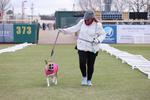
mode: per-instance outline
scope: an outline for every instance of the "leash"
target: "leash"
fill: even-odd
[[[77,38],[80,40],[91,43],[93,44],[93,41],[89,41],[81,38]]]
[[[77,39],[90,43],[91,43],[92,47],[92,52],[96,53],[95,49],[94,48],[94,41],[90,41],[80,38]]]
[[[57,42],[57,40],[59,36],[60,32],[58,31],[55,41],[53,47],[51,51],[51,52],[50,56],[51,60],[54,54],[54,50]]]

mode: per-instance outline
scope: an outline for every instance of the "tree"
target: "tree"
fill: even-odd
[[[129,7],[129,11],[138,12],[142,12],[146,10],[148,6],[147,7],[147,2],[149,1],[146,0],[128,0]]]
[[[78,0],[78,5],[82,10],[86,10],[89,9],[96,11],[104,11],[105,8],[105,11],[110,10],[108,11],[113,11],[111,10],[116,11],[121,11],[125,10],[127,4],[127,0]]]
[[[10,8],[10,0],[0,0],[0,9],[1,17],[3,20],[3,15],[5,12],[6,11]]]
[[[150,12],[150,1],[148,0],[147,1],[147,10],[146,10],[149,14]]]
[[[129,6],[128,5],[128,1],[126,0],[113,0],[112,5],[112,7],[113,11],[117,11],[122,12],[126,10]]]
[[[77,4],[81,10],[88,10],[99,11],[101,8],[101,0],[78,0],[78,3]]]
[[[77,5],[79,6],[81,10],[85,10],[90,9],[96,11],[96,10],[98,11],[101,10],[102,12],[105,7],[105,11],[107,7],[106,7],[108,4],[107,5],[108,1],[110,2],[109,9],[111,9],[111,11],[121,11],[119,12],[128,11],[139,12],[146,11],[150,11],[150,0],[78,0],[78,1]]]

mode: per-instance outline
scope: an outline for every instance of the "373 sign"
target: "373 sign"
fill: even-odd
[[[32,27],[27,25],[20,25],[16,26],[16,30],[15,28],[16,32],[17,35],[24,34],[28,34],[28,35],[32,34]]]
[[[29,42],[34,43],[37,39],[37,28],[35,24],[14,24],[14,40],[16,43],[25,42]]]

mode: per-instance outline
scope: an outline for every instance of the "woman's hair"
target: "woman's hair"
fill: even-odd
[[[93,21],[97,23],[98,21],[98,19],[94,17],[93,20]]]

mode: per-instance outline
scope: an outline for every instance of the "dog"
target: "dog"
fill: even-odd
[[[55,63],[51,61],[47,61],[45,60],[46,65],[45,66],[44,71],[46,78],[48,88],[49,87],[51,83],[57,85],[57,78],[58,68],[58,64]]]

